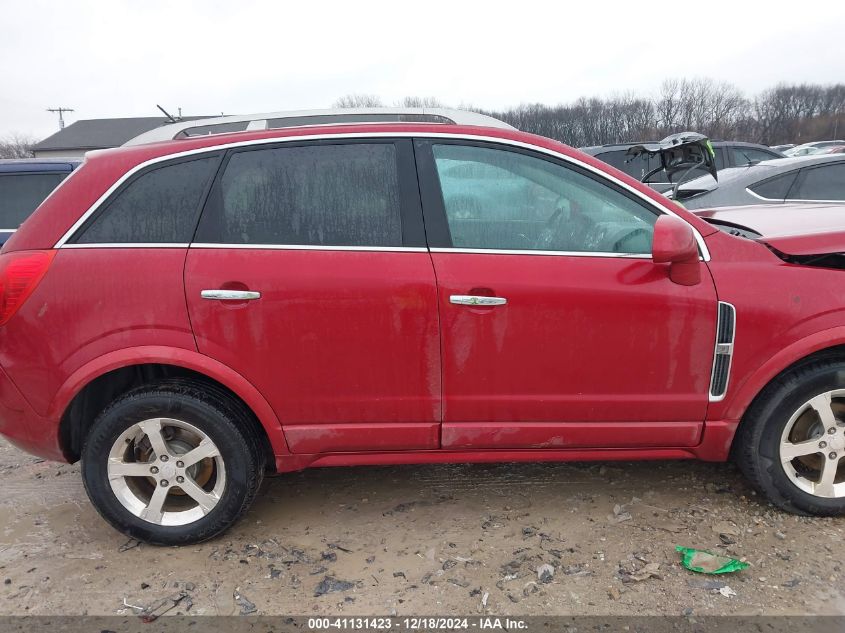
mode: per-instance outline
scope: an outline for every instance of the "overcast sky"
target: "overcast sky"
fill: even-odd
[[[604,95],[633,90],[649,96],[666,77],[705,77],[732,82],[750,94],[780,82],[845,82],[845,2],[834,0],[796,3],[707,0],[679,3],[594,0],[536,2],[531,0],[464,2],[460,0],[412,2],[321,1],[141,0],[0,0],[0,137],[17,132],[41,139],[57,130],[57,118],[45,108],[62,106],[76,109],[66,120],[157,115],[156,104],[184,114],[227,114],[328,107],[337,97],[350,93],[378,94],[388,105],[406,95],[433,96],[455,107],[461,103],[494,108],[529,102],[561,103],[586,95]]]

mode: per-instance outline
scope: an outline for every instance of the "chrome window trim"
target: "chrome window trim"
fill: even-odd
[[[582,257],[620,258],[629,259],[652,259],[652,255],[648,254],[581,251],[558,251],[519,249],[493,249],[471,248],[446,248],[437,247],[428,249],[433,253],[453,253],[486,254],[528,255],[549,256]]]
[[[730,383],[730,379],[736,334],[737,324],[737,311],[735,305],[729,302],[723,301],[717,301],[717,317],[715,339],[714,353],[711,371],[711,376],[708,388],[708,402],[720,402],[727,396]],[[732,335],[730,343],[719,343],[719,321],[718,317],[722,303],[731,308],[733,316],[733,322]],[[724,391],[720,396],[716,396],[712,395],[712,390],[717,358],[720,354],[729,356]]]
[[[429,249],[422,247],[394,247],[360,246],[316,245],[289,245],[267,244],[246,244],[224,243],[192,243],[188,247],[203,249],[240,249],[263,250],[297,250],[320,251],[356,251],[379,252],[407,252],[426,253]]]
[[[750,187],[746,187],[746,192],[752,196],[762,201],[787,204],[794,203],[800,203],[811,204],[815,203],[824,204],[836,204],[840,205],[845,203],[845,200],[823,199],[789,199],[791,198],[777,199],[767,198],[760,195],[751,190]]]
[[[125,243],[108,243],[64,244],[59,248],[70,249],[110,248],[185,248],[189,247],[189,243],[134,243],[129,242]]]
[[[745,187],[745,191],[753,197],[758,199],[762,201],[768,202],[783,203],[786,199],[777,199],[767,198],[760,195],[751,190],[751,186]]]
[[[302,250],[325,251],[357,251],[380,252],[406,252],[427,253],[428,249],[421,247],[378,247],[372,246],[294,245],[259,244],[209,243],[93,243],[89,244],[66,244],[59,248],[65,249],[118,248],[186,248],[215,249],[242,249],[265,250]]]
[[[217,144],[156,157],[141,163],[129,170],[95,201],[55,244],[54,248],[61,248],[113,192],[136,173],[152,165],[191,156],[224,150],[274,144],[322,140],[382,139],[399,138],[451,139],[478,141],[526,149],[558,159],[570,164],[576,165],[606,181],[613,183],[636,197],[657,212],[677,217],[689,225],[693,232],[704,262],[710,261],[710,253],[703,238],[696,228],[690,225],[672,210],[622,181],[598,168],[577,159],[555,151],[520,141],[481,134],[471,134],[427,131],[425,132],[362,132],[338,134],[322,134],[273,137]],[[613,254],[619,256],[625,254]]]

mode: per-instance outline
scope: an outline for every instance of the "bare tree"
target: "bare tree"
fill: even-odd
[[[35,139],[26,135],[13,133],[0,140],[0,159],[7,159],[30,158],[34,155],[32,149],[36,142]]]
[[[444,105],[441,101],[434,97],[407,96],[395,104],[400,107],[422,107],[424,108],[429,107],[433,108],[436,107],[444,107]]]
[[[756,141],[769,144],[838,138],[845,134],[845,84],[823,85],[778,85],[749,100],[735,85],[704,78],[666,79],[654,97],[648,98],[631,92],[610,97],[583,97],[571,103],[551,106],[536,102],[494,112],[462,103],[461,108],[493,116],[523,130],[559,140],[575,146],[582,146],[635,141],[657,140],[673,133],[690,130],[699,132],[715,139]],[[382,104],[377,97],[369,95],[350,95],[338,101],[336,107],[352,107]],[[396,104],[411,107],[433,107],[442,105],[436,98],[409,96]]]
[[[338,98],[333,104],[333,108],[352,108],[375,107],[382,107],[383,104],[381,100],[377,95],[365,94],[350,94]]]

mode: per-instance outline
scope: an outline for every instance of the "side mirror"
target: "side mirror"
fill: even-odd
[[[669,215],[661,215],[656,222],[654,228],[652,251],[652,259],[655,264],[669,263],[669,278],[675,283],[682,285],[697,285],[701,279],[699,252],[698,247],[692,227],[679,218]]]

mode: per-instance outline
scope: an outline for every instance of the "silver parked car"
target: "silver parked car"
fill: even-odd
[[[767,204],[789,202],[845,202],[845,154],[827,154],[770,160],[743,167],[725,169],[718,172],[718,182],[710,176],[704,176],[679,185],[677,200],[688,209],[696,209],[743,205]]]
[[[815,141],[795,146],[783,152],[787,156],[796,156],[813,155],[820,152],[826,148],[845,144],[845,141],[841,140],[829,140],[825,141]]]

